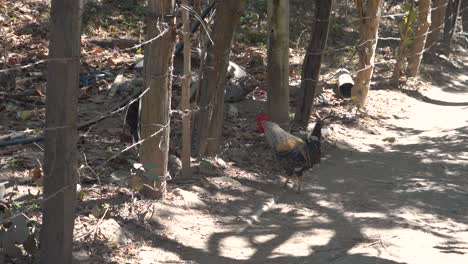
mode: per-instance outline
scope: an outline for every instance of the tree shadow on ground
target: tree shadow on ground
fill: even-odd
[[[426,79],[431,80],[432,83],[441,88],[442,91],[455,94],[468,93],[468,79],[466,79],[466,71],[467,69],[465,59],[465,54],[455,54],[450,58],[440,55],[442,53],[440,50],[436,50],[430,53],[425,53],[424,58],[425,65],[421,69],[421,73]]]
[[[313,252],[304,256],[282,255],[271,257],[273,251],[298,232],[302,232],[316,228],[331,228],[335,223],[330,223],[324,224],[311,219],[302,223],[292,214],[286,215],[290,218],[288,226],[278,222],[278,215],[282,213],[274,209],[267,216],[263,217],[261,223],[247,228],[241,232],[233,232],[215,233],[210,238],[208,251],[190,246],[173,239],[168,239],[160,235],[149,232],[145,232],[144,238],[153,241],[152,246],[167,251],[174,253],[181,259],[187,261],[187,263],[305,263],[327,263],[341,259],[351,259],[357,263],[370,263],[397,264],[397,262],[381,258],[356,254],[350,254],[346,252],[357,244],[365,241],[357,226],[347,220],[340,214],[328,212],[337,216],[337,220],[343,220],[343,222],[338,222],[343,226],[338,230],[346,230],[345,234],[349,234],[349,227],[356,233],[354,240],[349,240],[348,235],[341,237],[341,233],[337,230],[336,234],[327,245],[314,248]],[[249,242],[256,252],[246,259],[237,259],[221,255],[219,248],[221,241],[230,237],[239,237],[244,239]],[[273,235],[272,239],[262,243],[255,241],[255,238],[263,235]],[[347,239],[345,244],[342,239]]]
[[[249,260],[256,261],[270,257],[274,249],[279,247],[295,234],[305,231],[328,227],[337,233],[328,243],[342,243],[354,235],[357,241],[362,240],[361,228],[371,227],[384,229],[402,227],[429,233],[445,240],[454,249],[465,249],[464,245],[449,234],[463,231],[456,228],[438,226],[439,221],[449,221],[464,225],[468,224],[466,217],[468,181],[462,177],[462,172],[466,170],[465,158],[460,155],[466,148],[468,140],[468,127],[459,127],[453,135],[437,137],[421,137],[420,142],[414,144],[394,145],[389,151],[374,145],[374,151],[362,152],[350,148],[347,150],[331,149],[331,159],[316,170],[318,174],[316,183],[307,183],[305,194],[297,196],[288,192],[279,202],[324,213],[331,220],[331,224],[321,225],[312,220],[303,222],[291,215],[285,215],[281,212],[268,212],[262,218],[261,225],[257,231],[263,234],[276,234],[275,238],[266,243],[255,245],[256,251]],[[244,185],[270,193],[275,188],[264,183],[245,179],[239,181]],[[234,234],[214,234],[210,240],[210,252],[219,254],[219,243],[223,238]],[[422,219],[418,222],[411,221],[400,215],[407,207],[420,213]],[[361,216],[353,220],[346,216],[346,212],[379,213],[384,217],[367,218]],[[331,201],[339,205],[340,210],[327,208],[316,203],[317,200]],[[314,253],[302,259],[297,257],[287,257],[290,262],[319,260],[315,258],[318,253]],[[255,226],[243,236],[250,242],[255,233]],[[340,229],[344,225],[345,237],[340,237]],[[440,246],[441,252],[450,253],[445,246]],[[355,242],[350,245],[345,252],[359,243]],[[261,230],[265,226],[272,226],[276,228]],[[279,258],[270,258],[281,263]],[[433,216],[426,218],[422,215]],[[419,134],[418,130],[412,132]]]
[[[211,191],[210,195],[220,195],[226,199],[203,198],[205,205],[191,208],[211,215],[220,220],[222,225],[234,228],[212,232],[203,249],[175,238],[169,238],[163,234],[154,232],[154,228],[163,229],[154,219],[150,225],[116,215],[115,219],[136,237],[151,242],[152,247],[175,254],[187,263],[370,263],[397,264],[393,260],[357,253],[353,249],[368,245],[377,251],[384,250],[376,246],[376,238],[367,236],[366,229],[371,228],[384,231],[394,228],[402,228],[424,232],[440,238],[444,242],[434,246],[440,252],[459,255],[468,253],[466,242],[457,240],[454,234],[461,231],[457,226],[468,225],[467,213],[468,203],[468,181],[461,172],[467,171],[467,160],[462,154],[467,149],[468,127],[464,126],[453,130],[450,135],[432,137],[420,135],[424,131],[391,125],[390,129],[409,135],[418,135],[419,142],[408,144],[394,144],[388,149],[374,144],[371,151],[357,150],[345,142],[340,142],[338,147],[330,146],[327,151],[328,156],[321,165],[305,177],[303,193],[298,195],[291,189],[284,191],[278,179],[278,173],[271,173],[272,160],[265,157],[272,155],[266,144],[258,143],[259,137],[251,140],[257,142],[256,149],[248,152],[257,152],[257,164],[252,164],[252,160],[236,163],[246,174],[235,177],[242,185]],[[272,209],[261,216],[259,222],[245,228],[241,228],[245,223],[238,217],[247,218],[267,199],[274,196],[278,199]],[[252,250],[242,257],[226,256],[226,250],[237,245],[225,245],[232,238],[241,239]],[[406,218],[402,213],[409,208],[415,211],[420,218],[417,222]],[[94,242],[80,243],[77,248],[85,248],[91,252],[102,252],[92,250]],[[98,201],[120,204],[127,198]],[[94,256],[97,262],[108,263],[104,256]],[[452,226],[439,226],[443,220],[456,224]],[[81,206],[91,207],[96,201]],[[162,210],[155,214],[171,214]],[[254,166],[264,171],[253,170]],[[110,247],[103,252],[112,252]],[[255,174],[255,178],[246,175]]]
[[[96,34],[95,30],[96,28],[98,32],[103,30],[110,33],[111,36],[120,38],[124,36],[118,35],[112,36],[113,32],[115,32],[114,34],[120,34],[120,31],[116,32],[115,26],[121,29],[125,29],[128,34],[138,35],[142,33],[140,28],[145,18],[145,8],[144,1],[138,0],[121,0],[117,1],[111,0],[104,0],[102,1],[89,1],[86,5],[83,12],[83,30],[91,35]]]
[[[468,254],[466,242],[457,240],[456,233],[464,230],[459,227],[468,225],[467,213],[468,203],[468,181],[462,173],[467,170],[467,159],[463,153],[467,150],[468,127],[464,126],[454,129],[450,135],[438,136],[422,136],[423,131],[405,127],[393,126],[389,128],[408,136],[419,136],[419,141],[415,143],[400,144],[396,143],[387,148],[377,145],[369,145],[372,149],[367,151],[355,149],[346,142],[339,142],[339,146],[330,146],[327,152],[328,158],[310,174],[305,177],[303,194],[298,195],[292,190],[284,191],[278,181],[278,172],[271,168],[275,161],[270,158],[270,151],[261,137],[250,136],[243,144],[254,144],[254,148],[248,150],[251,159],[236,161],[236,165],[246,173],[232,177],[242,184],[211,191],[210,196],[203,199],[205,205],[191,208],[209,214],[231,229],[217,230],[210,235],[203,249],[184,241],[154,232],[149,226],[132,219],[115,218],[123,225],[137,227],[127,229],[138,237],[152,242],[151,246],[174,254],[189,263],[373,263],[392,264],[397,262],[380,257],[369,256],[352,251],[357,247],[374,245],[377,238],[368,236],[365,230],[370,228],[385,231],[390,229],[401,228],[428,233],[444,241],[433,247],[446,254]],[[276,197],[276,204],[253,225],[247,227],[239,217],[248,218],[267,198]],[[233,238],[241,239],[252,250],[241,257],[227,256],[225,252],[240,245],[225,243]],[[408,219],[404,214],[409,210],[417,216],[417,220]],[[154,219],[151,225],[159,226]],[[438,225],[447,221],[450,225]],[[307,245],[305,249],[298,249],[302,245]],[[155,212],[162,215],[168,212]]]
[[[273,195],[285,192],[277,197],[276,205],[269,211],[263,214],[258,222],[244,228],[212,233],[208,240],[207,249],[196,248],[183,242],[152,233],[136,222],[129,224],[138,226],[137,234],[153,242],[152,246],[178,255],[181,259],[195,263],[377,263],[390,264],[399,262],[352,252],[353,248],[365,245],[374,245],[377,238],[368,236],[363,230],[367,228],[386,230],[399,227],[431,234],[446,242],[434,247],[447,254],[468,254],[467,245],[455,238],[452,234],[459,232],[456,226],[440,226],[439,222],[448,221],[458,224],[467,225],[468,221],[466,217],[468,180],[462,177],[462,172],[466,170],[466,164],[461,163],[458,154],[466,150],[468,139],[468,127],[460,127],[451,136],[431,137],[421,137],[421,142],[403,145],[394,145],[389,151],[375,146],[373,151],[365,152],[346,147],[330,149],[330,157],[306,179],[303,193],[298,195],[292,190],[283,191],[282,186],[274,181],[258,181],[258,179],[238,178],[243,187],[221,189],[215,192],[231,197],[236,197],[225,210],[211,210],[211,214],[222,219],[224,225],[242,226],[237,217],[252,214],[252,207],[269,194]],[[233,244],[225,245],[229,238],[236,238],[245,242],[252,251],[241,259],[226,256],[226,250],[234,249],[240,245]],[[194,210],[226,207],[226,202],[215,199],[205,199],[206,207],[194,208]],[[415,210],[420,218],[416,222],[407,218],[401,213],[408,209]],[[330,236],[320,237],[315,234],[323,230],[330,231]],[[289,243],[293,243],[288,254],[288,248],[283,248]],[[299,249],[302,245],[308,245],[307,250]],[[360,213],[371,213],[372,215],[359,216]],[[129,220],[120,220],[127,225]]]
[[[424,102],[442,106],[468,106],[468,102],[448,102],[440,100],[430,98],[422,94],[420,91],[414,90],[401,89],[400,91],[409,96],[410,97],[420,100]],[[468,83],[464,84],[463,83],[463,87],[468,87]],[[445,91],[446,87],[441,89]]]
[[[210,196],[202,199],[206,205],[190,208],[206,215],[207,209],[209,214],[219,220],[222,225],[234,227],[227,230],[217,230],[210,235],[203,249],[183,241],[153,232],[157,222],[151,223],[152,228],[135,220],[115,218],[123,225],[136,236],[152,242],[152,247],[172,253],[189,263],[375,263],[392,264],[397,262],[380,257],[369,256],[353,251],[357,247],[375,244],[377,238],[368,236],[365,230],[371,228],[384,231],[395,228],[402,228],[428,233],[444,241],[433,247],[446,254],[468,254],[467,245],[454,236],[460,231],[459,226],[468,225],[467,213],[468,203],[468,180],[464,178],[462,172],[467,170],[467,158],[462,154],[467,150],[468,126],[462,126],[443,136],[423,136],[423,131],[389,124],[388,128],[408,136],[419,136],[419,142],[406,144],[391,144],[388,149],[378,145],[370,145],[371,151],[357,150],[345,142],[339,142],[339,147],[330,146],[327,151],[327,158],[305,178],[303,194],[298,195],[289,189],[284,191],[278,181],[278,171],[271,168],[274,163],[270,151],[260,136],[250,138],[255,148],[247,150],[253,159],[235,162],[244,173],[233,177],[242,184],[211,191]],[[261,216],[259,222],[245,228],[239,228],[245,224],[239,217],[248,218],[267,198],[276,197],[276,206]],[[234,248],[239,245],[226,245],[233,238],[243,241],[252,250],[240,258],[226,255],[230,246]],[[410,209],[420,218],[416,221],[407,218],[403,213]],[[445,221],[454,224],[443,226],[438,224]],[[169,213],[159,210],[160,215]],[[323,230],[330,233],[324,237]],[[374,246],[377,251],[382,249]]]

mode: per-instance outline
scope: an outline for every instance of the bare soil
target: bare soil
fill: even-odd
[[[169,182],[167,201],[161,202],[143,199],[129,186],[128,173],[137,157],[136,151],[122,132],[123,114],[115,115],[80,133],[79,150],[79,174],[83,189],[78,205],[75,226],[74,258],[76,263],[340,263],[354,264],[377,263],[383,264],[402,263],[416,264],[439,263],[468,264],[468,52],[459,47],[452,57],[433,56],[423,65],[423,80],[407,82],[401,90],[383,81],[391,75],[388,65],[381,64],[377,67],[365,113],[356,114],[350,102],[335,98],[328,84],[314,109],[322,114],[332,111],[334,117],[327,121],[322,163],[305,174],[302,194],[296,194],[293,185],[284,190],[282,174],[255,123],[255,117],[263,109],[264,95],[260,92],[235,105],[239,111],[239,115],[227,116],[222,151],[218,157],[208,160],[207,168],[200,168],[192,181],[183,183]],[[19,20],[0,20],[5,32],[4,39],[10,50],[9,65],[22,65],[46,58],[47,51],[46,32],[48,5],[41,1],[0,1],[8,4],[8,16]],[[0,91],[0,136],[30,128],[41,130],[44,119],[44,93],[46,66],[42,64],[16,75],[16,86]],[[36,162],[43,159],[43,147],[40,143],[0,148],[0,181],[15,182],[8,204],[14,211],[24,213],[39,226],[41,221],[40,202],[38,179],[34,179]],[[106,112],[133,90],[131,86],[114,98],[108,95],[113,78],[104,78],[93,84],[81,86],[79,116],[81,121],[87,121]],[[108,69],[117,72],[135,60],[133,53],[113,54],[108,50],[91,45],[87,36],[83,36],[83,55],[109,54],[101,59],[86,59],[82,66],[83,72],[97,68]],[[125,21],[126,16],[110,14],[100,27],[106,27],[106,21]],[[244,49],[240,47],[233,59],[242,64]],[[34,258],[13,259],[11,263],[35,263]],[[180,120],[174,119],[172,134],[180,133]],[[291,57],[291,63],[300,65],[302,55]],[[260,71],[254,75],[260,81],[264,81],[264,72]],[[328,76],[334,67],[324,67],[323,74]],[[173,151],[181,148],[177,141],[173,140]],[[108,33],[94,30],[106,37]],[[291,94],[298,90],[291,86]]]
[[[113,217],[131,237],[125,248],[131,248],[131,254],[118,254],[120,261],[125,255],[127,263],[401,263],[467,263],[468,259],[468,115],[468,84],[464,75],[457,75],[443,86],[428,85],[418,90],[371,90],[366,115],[357,120],[352,113],[339,112],[347,109],[346,104],[333,98],[330,91],[324,90],[330,103],[339,102],[334,111],[339,118],[333,119],[328,123],[323,162],[305,176],[303,193],[297,195],[292,187],[283,190],[281,172],[276,166],[261,136],[255,129],[254,116],[260,108],[258,103],[251,99],[238,104],[241,116],[227,121],[231,137],[225,140],[231,145],[219,157],[226,162],[225,169],[220,169],[216,175],[200,174],[197,181],[190,185],[171,185],[167,202],[153,202],[142,200],[121,207]],[[96,263],[112,259],[97,253],[111,250],[93,248],[94,243],[86,242],[90,254],[77,263]],[[466,53],[462,56],[459,63],[467,63]],[[325,111],[330,106],[322,106],[318,110]],[[101,238],[104,245],[110,242]]]
[[[262,108],[263,99],[259,96],[234,104],[239,110],[238,117],[226,117],[224,150],[217,158],[210,160],[214,168],[201,170],[193,181],[182,184],[169,183],[168,198],[164,203],[142,199],[129,187],[127,180],[116,181],[110,174],[127,173],[136,157],[136,150],[119,153],[130,144],[119,141],[123,117],[119,116],[108,119],[80,135],[80,174],[85,192],[79,203],[75,227],[75,263],[357,263],[468,263],[468,115],[468,84],[466,74],[453,74],[440,83],[417,83],[416,88],[371,90],[365,114],[356,114],[348,102],[335,98],[329,89],[324,90],[322,102],[315,107],[321,113],[332,111],[334,117],[327,122],[323,162],[305,175],[303,193],[296,194],[293,185],[282,189],[282,170],[276,166],[274,159],[263,138],[256,130],[255,117]],[[25,204],[34,202],[28,192],[35,193],[40,189],[30,184],[36,158],[43,159],[40,145],[7,147],[1,150],[2,169],[0,175],[4,180],[16,179],[19,184],[18,197],[27,197]],[[83,116],[91,117],[109,108],[105,103],[107,94],[96,94],[81,106]],[[439,63],[458,63],[460,73],[466,72],[467,53],[458,53],[458,59],[449,61],[442,58],[432,58]],[[23,124],[12,114],[3,117],[9,129],[21,130]],[[35,209],[24,212],[40,224],[40,210]],[[423,74],[436,77],[437,69],[428,68]]]

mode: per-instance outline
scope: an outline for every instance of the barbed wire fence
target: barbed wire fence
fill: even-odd
[[[121,53],[127,52],[138,49],[159,39],[168,32],[168,28],[164,28],[164,30],[157,36],[153,38],[140,43],[128,48],[116,50],[114,50],[109,53],[103,53],[99,54],[82,56],[80,60],[94,59],[101,58],[114,55]],[[64,60],[64,61],[77,59],[75,58],[65,58],[51,59],[47,58],[36,62],[4,69],[0,69],[0,73],[5,73],[5,72],[21,70],[26,69],[55,60]],[[332,52],[354,49],[359,46],[364,45],[370,41],[375,41],[375,39],[369,39],[361,43],[356,46],[349,45],[338,48],[328,48],[324,51],[320,51],[316,54],[326,54]],[[388,18],[403,17],[407,15],[407,13],[397,13],[393,14],[389,14],[380,16],[382,18]],[[397,37],[379,37],[378,40],[388,40],[401,41],[401,38]],[[444,24],[427,32],[426,35],[439,30],[445,25]],[[452,14],[450,17],[451,19],[454,15],[459,16],[468,6],[459,10],[456,14]],[[440,6],[431,8],[431,11],[447,6],[447,3]],[[362,19],[366,19],[375,18],[370,16],[359,18],[352,18],[358,21]],[[208,30],[203,27],[209,36]],[[415,39],[416,37],[410,38]],[[184,6],[183,8],[188,8]],[[315,19],[311,19],[314,21]]]
[[[145,90],[134,92],[130,98],[123,101],[106,113],[83,123],[78,125],[78,128],[88,128],[102,120],[110,116],[118,113],[129,107],[133,103],[141,99],[147,92],[149,88]],[[161,133],[170,126],[170,121],[166,124],[148,124],[154,126],[159,127],[159,129],[147,137],[126,147],[117,153],[106,159],[98,165],[91,169],[98,178],[105,172],[104,167],[117,157]],[[29,205],[8,217],[5,217],[0,220],[0,224],[5,224],[13,220],[14,218],[27,213],[37,208],[38,203],[42,205],[68,189],[75,188],[80,183],[78,177],[77,182],[69,183],[47,197],[38,198]],[[382,40],[401,41],[401,38],[395,37],[378,37],[377,39],[373,38],[361,42],[356,45],[350,45],[337,48],[326,48],[322,50],[309,53],[314,55],[327,54],[335,52],[351,50],[355,51],[346,62],[341,63],[338,68],[342,68],[351,61],[352,61],[359,47],[371,42]],[[155,37],[128,48],[118,50],[114,50],[109,53],[103,53],[95,55],[89,55],[81,57],[81,60],[101,58],[138,49],[159,39],[169,32],[169,28],[165,28],[162,32]],[[67,61],[77,58],[60,58],[58,59],[44,59],[36,62],[4,69],[0,69],[0,73],[29,69],[41,64],[47,63],[48,61],[59,60]],[[373,65],[366,65],[362,68],[355,71],[354,74],[367,70],[375,65],[393,63],[397,61],[393,59],[374,63]],[[190,111],[171,110],[169,114],[188,115],[199,111],[203,109],[197,106]],[[405,17],[407,13],[383,14],[380,18],[386,18]],[[320,81],[309,79],[320,84],[326,84],[331,80],[337,77],[338,73],[334,73],[329,77]],[[428,35],[435,31],[439,31],[445,25],[443,24],[423,34],[409,39],[415,39],[421,36]],[[435,42],[430,47],[425,47],[421,53],[428,51],[439,42]],[[65,127],[50,127],[42,131],[61,129]],[[467,7],[461,9],[456,13],[451,16],[459,16]],[[114,184],[128,180],[126,177],[113,182]],[[441,8],[448,4],[431,8],[431,11]],[[25,142],[30,143],[41,141],[34,137],[32,142]],[[357,20],[364,19],[369,19],[372,17],[365,17],[361,18],[356,18]],[[0,141],[0,147],[6,147]],[[182,75],[178,77],[186,77]]]
[[[338,48],[332,48],[326,47],[325,49],[311,52],[305,54],[313,55],[328,54],[343,51],[347,51],[354,50],[354,53],[346,60],[340,64],[337,68],[347,68],[344,66],[348,66],[353,59],[357,52],[358,48],[372,42],[384,40],[393,41],[399,41],[403,40],[399,37],[378,37],[377,39],[373,38],[365,40],[353,46],[349,45]],[[374,61],[373,65],[366,65],[362,68],[358,69],[352,72],[356,75],[360,72],[365,71],[377,65],[393,63],[397,63],[395,59],[387,59],[387,60],[379,62]],[[314,79],[303,79],[307,81],[317,82],[318,85],[326,85],[330,81],[338,77],[339,72],[336,72],[329,77],[319,81]],[[419,38],[423,36],[427,36],[436,31],[440,31],[444,26],[444,22],[441,25],[429,30],[425,33],[413,36],[406,40],[414,40]],[[413,56],[420,55],[429,51],[436,45],[440,43],[440,41],[437,41],[426,47],[420,52],[411,55]],[[388,18],[403,17],[408,15],[408,13],[396,13],[394,14],[382,15],[381,18]],[[449,16],[450,19],[456,16],[458,17],[462,12],[468,9],[468,7],[463,7],[458,12]],[[431,8],[431,12],[438,9],[442,8],[448,5],[448,3],[442,5]],[[373,17],[368,16],[361,19],[369,19]],[[450,33],[456,29],[456,27],[451,29]],[[361,18],[356,18],[354,19],[358,20]]]

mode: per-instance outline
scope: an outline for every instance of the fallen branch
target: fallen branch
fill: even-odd
[[[7,140],[11,140],[19,138],[22,138],[26,136],[27,135],[31,134],[36,131],[29,129],[27,129],[23,131],[16,131],[6,135],[0,136],[0,142],[3,141]]]
[[[129,48],[139,43],[140,42],[136,39],[89,39],[88,42],[101,47],[104,48],[113,48],[118,47],[116,48],[122,49]]]
[[[4,147],[9,146],[23,144],[28,144],[38,142],[40,142],[44,140],[44,137],[42,136],[37,136],[39,137],[25,138],[20,138],[12,140],[8,140],[6,141],[0,142],[0,147]]]

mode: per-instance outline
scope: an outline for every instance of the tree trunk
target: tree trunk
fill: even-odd
[[[79,0],[52,0],[51,7],[49,57],[47,83],[45,138],[44,186],[43,221],[41,236],[41,256],[40,263],[44,264],[55,263],[72,264],[72,257],[73,233],[76,201],[77,167],[77,108],[78,100],[80,60],[80,29],[81,21]]]
[[[240,17],[246,0],[225,0],[217,2],[216,12],[213,31],[211,35],[214,41],[214,45],[210,43],[207,51],[207,55],[200,88],[200,109],[198,125],[199,125],[198,134],[199,156],[206,154],[211,155],[217,151],[221,138],[223,124],[224,110],[224,94],[227,68],[231,46],[235,28],[240,21]]]
[[[445,23],[443,41],[444,51],[448,54],[449,54],[451,49],[451,45],[456,28],[456,24],[459,14],[461,4],[461,0],[449,0],[448,2],[446,14],[445,19]]]
[[[408,60],[408,66],[407,75],[410,77],[415,77],[418,73],[420,64],[422,60],[423,56],[424,48],[426,41],[427,37],[427,33],[431,24],[431,11],[430,13],[431,5],[431,0],[420,0],[418,8],[418,16],[419,24],[413,44],[410,49]]]
[[[269,82],[268,89],[267,111],[271,119],[284,129],[289,130],[289,0],[273,0],[268,2],[269,37],[268,46],[268,78]]]
[[[425,47],[425,49],[429,49],[433,47],[440,39],[440,33],[444,25],[444,20],[446,12],[448,0],[434,0],[433,2],[431,14],[431,21],[432,21]]]
[[[403,23],[403,27],[401,27],[400,32],[401,38],[395,65],[394,69],[393,78],[395,83],[398,88],[399,85],[400,75],[400,71],[404,64],[407,52],[408,47],[409,35],[411,28],[412,24],[416,18],[414,11],[414,7],[415,3],[414,0],[410,0],[410,7],[407,15],[404,19],[402,23]]]
[[[163,33],[161,37],[149,43],[145,48],[144,73],[144,89],[149,91],[141,98],[140,127],[141,139],[144,140],[140,149],[140,157],[141,161],[149,175],[153,177],[152,187],[156,190],[152,198],[165,199],[168,153],[169,143],[170,123],[169,112],[171,108],[171,90],[173,53],[176,33],[174,10],[174,0],[149,0],[148,5],[147,28],[147,40],[151,39]]]
[[[358,0],[358,13],[359,11],[361,16],[360,31],[360,41],[358,46],[359,62],[359,69],[355,81],[355,85],[352,90],[352,97],[358,107],[363,107],[366,101],[374,68],[374,60],[378,37],[379,22],[381,15],[382,0],[368,0],[366,8],[362,5],[362,0]]]
[[[314,98],[315,98],[316,91],[320,75],[320,69],[324,50],[325,52],[329,29],[329,24],[333,1],[327,0],[317,0],[316,3],[315,22],[313,26],[310,42],[306,52],[302,67],[301,86],[301,91],[298,99],[295,116],[295,121],[303,125],[308,123]]]
[[[207,50],[208,38],[207,34],[209,34],[202,26],[200,29],[200,33],[198,36],[198,43],[200,50],[200,58],[198,71],[197,73],[199,78],[193,85],[198,87],[195,92],[193,101],[195,105],[200,106],[201,101],[200,96],[200,90],[203,72],[203,70],[205,67],[206,56]],[[199,117],[200,112],[194,112],[191,116],[191,121],[193,125],[191,129],[192,129],[191,140],[192,138],[192,151],[197,151],[199,142],[197,140],[200,138],[197,136],[200,129],[196,120],[199,120],[198,115]],[[202,13],[202,5],[201,0],[194,0],[194,9],[200,17]]]
[[[462,12],[463,30],[464,32],[468,32],[468,1],[464,0],[466,1],[462,1]]]
[[[182,110],[184,111],[184,115],[182,117],[183,124],[182,139],[182,177],[186,179],[191,177],[191,150],[190,119],[190,92],[191,70],[191,38],[190,21],[189,10],[183,9],[183,35],[184,51],[183,49],[184,57],[184,74],[182,88]],[[189,0],[184,0],[183,3],[184,5],[189,6]]]

